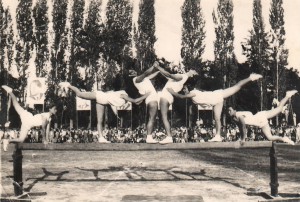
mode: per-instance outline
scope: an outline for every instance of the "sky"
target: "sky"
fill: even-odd
[[[156,54],[160,57],[164,57],[168,60],[177,63],[181,60],[180,56],[181,40],[181,30],[182,26],[181,13],[181,7],[183,4],[184,0],[155,0],[155,6],[156,35],[157,39],[155,46]],[[297,69],[300,71],[300,19],[300,0],[284,0],[283,2],[285,22],[286,38],[286,48],[289,49],[289,59],[288,57],[289,66]],[[234,8],[234,29],[235,39],[234,43],[235,49],[235,53],[239,62],[243,62],[247,59],[242,55],[241,42],[245,42],[249,35],[249,31],[252,27],[252,6],[253,1],[249,0],[233,0]],[[206,47],[203,57],[209,60],[214,60],[213,47],[213,43],[215,39],[214,26],[212,19],[212,13],[214,9],[216,9],[218,0],[201,0],[201,5],[205,21],[206,21],[205,29],[206,33],[205,43]],[[262,9],[266,31],[270,31],[269,16],[269,12],[271,0],[262,0]],[[3,0],[4,7],[9,7],[14,20],[15,18],[15,12],[18,1],[16,0]],[[138,10],[139,0],[131,0],[134,6],[133,11],[133,21],[136,22],[138,15]],[[104,16],[107,0],[102,0],[102,16]],[[86,0],[86,9],[90,0]],[[47,4],[51,6],[51,1],[49,0]],[[33,5],[35,4],[36,0],[33,0]]]

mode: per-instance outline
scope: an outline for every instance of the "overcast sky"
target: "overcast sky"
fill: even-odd
[[[155,4],[156,18],[156,34],[157,40],[155,47],[156,52],[159,57],[164,57],[168,60],[176,62],[180,61],[181,35],[182,20],[181,19],[181,12],[180,8],[185,0],[156,0]],[[300,20],[300,0],[284,0],[283,4],[285,12],[286,46],[289,50],[289,67],[297,68],[300,71]],[[249,37],[249,31],[252,26],[252,0],[233,0],[234,6],[234,18],[235,52],[240,63],[246,59],[242,54],[240,43],[245,41],[245,38]],[[206,37],[205,41],[206,47],[204,55],[204,59],[214,60],[213,49],[213,43],[215,39],[214,27],[212,19],[212,11],[217,7],[217,0],[202,0],[201,4],[206,23],[205,29],[206,31]],[[270,0],[262,0],[262,5],[264,20],[266,27],[266,31],[270,31],[269,18]],[[15,12],[18,1],[16,0],[3,0],[5,7],[9,6],[14,19],[15,16]],[[134,21],[137,21],[138,8],[139,0],[132,0],[134,5]],[[103,0],[102,11],[105,11],[107,0]],[[85,0],[88,4],[90,0]]]

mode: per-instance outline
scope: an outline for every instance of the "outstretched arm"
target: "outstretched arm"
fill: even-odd
[[[183,99],[187,98],[191,98],[195,96],[195,94],[193,93],[189,93],[185,95],[177,93],[172,89],[171,88],[167,88],[167,89],[173,96]]]
[[[148,69],[142,74],[136,77],[136,83],[138,83],[142,82],[144,78],[150,75],[151,77],[150,73],[151,75],[155,69],[154,67],[158,65],[158,63],[156,62],[152,65],[153,66]],[[155,77],[157,75],[156,73]]]
[[[159,71],[157,71],[148,76],[149,79],[151,79],[155,78],[158,74],[159,73],[161,72]]]
[[[127,101],[131,102],[138,105],[145,99],[150,95],[150,92],[149,92],[144,95],[138,98],[134,99],[125,94],[122,94],[121,97],[122,98]]]
[[[168,78],[175,79],[173,80],[178,81],[182,80],[182,76],[181,75],[173,74],[170,73],[166,71],[166,70],[159,66],[155,67],[161,72],[161,74]]]

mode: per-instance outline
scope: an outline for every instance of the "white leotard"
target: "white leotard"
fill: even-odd
[[[251,112],[247,111],[242,111],[240,112],[236,112],[236,117],[239,118],[241,116],[243,116],[244,120],[246,125],[250,125],[259,127],[261,128],[267,125],[268,125],[268,120],[266,114],[266,112],[264,111],[259,112],[254,115]]]
[[[136,76],[133,80],[133,82],[136,87],[141,95],[145,95],[146,93],[150,92],[150,95],[147,97],[145,101],[146,103],[147,104],[153,101],[158,102],[159,102],[159,99],[156,90],[148,77],[145,77],[141,82],[137,83],[136,80],[137,77]]]

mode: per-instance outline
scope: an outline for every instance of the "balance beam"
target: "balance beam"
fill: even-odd
[[[53,150],[76,151],[130,151],[153,150],[192,150],[213,149],[217,149],[234,148],[238,149],[247,148],[272,148],[272,141],[250,141],[245,143],[237,142],[215,142],[193,143],[176,143],[163,145],[159,144],[134,143],[131,144],[127,143],[110,143],[106,144],[92,143],[56,143],[52,144],[32,143],[23,143],[18,145],[18,148],[22,150]]]
[[[157,144],[135,143],[130,144],[122,143],[98,144],[100,143],[59,143],[51,144],[33,143],[29,143],[15,144],[15,148],[14,152],[12,156],[13,158],[14,190],[15,196],[19,196],[23,195],[22,162],[22,150],[51,150],[74,151],[130,151],[153,150],[192,150],[215,149],[235,149],[258,148],[270,148],[270,181],[271,195],[264,192],[256,193],[247,192],[248,195],[254,195],[267,196],[271,199],[278,196],[278,179],[277,156],[277,144],[270,141],[248,141],[242,143],[238,141],[236,142],[215,142],[193,143],[176,143],[163,145]],[[13,147],[13,144],[9,145]]]

